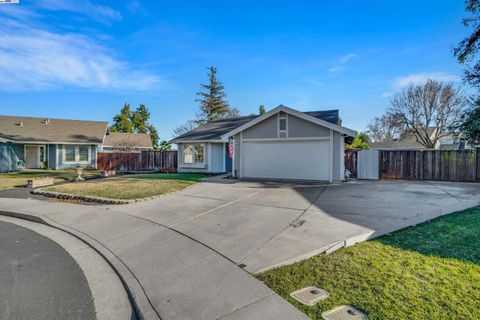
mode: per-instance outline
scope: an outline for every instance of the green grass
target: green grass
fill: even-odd
[[[68,181],[74,179],[77,175],[74,170],[60,170],[56,171],[50,170],[39,170],[35,171],[26,171],[6,173],[0,173],[0,190],[18,187],[25,187],[27,184],[27,180],[39,178],[52,177],[55,179],[55,182]],[[83,177],[91,177],[100,175],[98,171],[93,171],[83,170]]]
[[[171,174],[157,173],[155,174],[139,174],[119,176],[111,178],[92,181],[69,183],[45,188],[45,190],[83,196],[93,196],[112,199],[116,199],[129,200],[150,197],[180,191],[202,179],[206,175],[196,174],[179,174],[181,173]]]
[[[351,304],[366,312],[371,319],[480,319],[480,209],[474,208],[453,214],[373,240],[334,252],[330,255],[320,255],[292,265],[278,268],[256,275],[267,285],[313,319],[321,319],[321,313],[341,304]],[[330,292],[330,298],[312,307],[308,307],[298,303],[289,296],[291,292],[310,285],[318,285]]]

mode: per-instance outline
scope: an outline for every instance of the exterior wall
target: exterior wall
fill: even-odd
[[[224,143],[201,143],[205,145],[204,154],[204,164],[187,164],[183,163],[184,157],[183,149],[185,144],[193,144],[191,143],[177,143],[178,155],[178,172],[189,172],[212,173],[220,173],[225,172],[224,162],[225,160],[225,152],[226,152]]]
[[[243,132],[243,137],[246,139],[256,138],[254,139],[263,138],[277,138],[277,115],[273,115],[273,116],[249,128]]]
[[[48,168],[55,169],[57,168],[56,149],[56,145],[50,144],[48,145],[47,146],[47,156]]]
[[[216,173],[218,173],[225,172],[224,165],[224,144],[222,143],[214,143],[210,144],[211,148],[210,147],[211,152],[209,155],[210,161],[208,162],[209,164],[209,172]]]
[[[338,132],[333,132],[333,177],[332,177],[334,181],[339,181],[344,179],[344,158],[345,154],[344,147],[344,137]]]
[[[318,125],[291,115],[288,115],[288,135],[290,138],[307,137],[328,137],[330,133],[330,129]]]
[[[240,173],[240,169],[241,149],[241,143],[240,139],[241,134],[238,134],[234,136],[234,147],[233,166],[233,176],[235,177],[239,177]]]
[[[204,152],[204,163],[202,164],[187,164],[183,163],[184,157],[183,151],[184,145],[183,143],[179,143],[177,144],[178,154],[178,172],[192,172],[205,173],[209,173],[208,167],[209,155],[210,143],[202,143],[205,145]]]
[[[77,163],[64,163],[63,159],[64,147],[65,145],[56,145],[56,168],[59,169],[70,168],[74,168],[78,166],[83,167],[96,167],[97,159],[97,151],[98,147],[95,145],[90,145],[90,161],[87,163],[75,164]],[[72,144],[74,146],[78,146],[73,144]]]

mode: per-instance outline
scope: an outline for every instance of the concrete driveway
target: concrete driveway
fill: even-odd
[[[204,244],[250,272],[256,272],[309,257],[322,252],[327,252],[434,218],[441,215],[480,204],[480,184],[443,182],[387,181],[354,181],[338,184],[296,184],[265,182],[233,182],[213,179],[209,182],[199,183],[179,193],[162,197],[155,200],[123,206],[117,206],[110,209],[146,219],[172,228]]]

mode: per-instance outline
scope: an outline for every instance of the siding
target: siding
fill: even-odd
[[[275,114],[274,116],[270,117],[259,123],[243,131],[243,138],[248,139],[256,138],[254,139],[263,138],[277,138],[277,115]]]
[[[78,164],[72,163],[63,163],[63,158],[64,146],[68,146],[66,145],[57,145],[58,150],[56,159],[57,169],[72,168],[77,167],[77,165]],[[91,154],[90,163],[80,164],[78,166],[83,167],[96,167],[97,151],[97,147],[96,145],[93,145],[89,146],[91,150]],[[73,145],[71,146],[75,146],[77,145]]]
[[[224,160],[224,144],[218,143],[212,143],[211,146],[211,156],[212,154],[211,163],[211,168],[209,168],[209,172],[217,173],[224,172],[223,166]]]
[[[340,133],[334,131],[333,134],[333,175],[332,177],[334,181],[338,181],[343,179],[342,178],[340,174],[341,158],[340,151],[341,153],[341,140],[343,140]]]
[[[181,143],[179,143],[178,145],[177,143],[178,151],[178,172],[192,172],[205,173],[209,173],[208,162],[209,164],[209,157],[210,143],[204,143],[205,146],[204,151],[204,164],[202,165],[188,164],[184,164],[183,162],[184,156],[183,152],[183,148],[185,144]]]
[[[330,133],[330,129],[321,126],[302,119],[288,114],[288,133],[289,137],[293,138],[304,137],[328,137]]]
[[[0,172],[5,172],[14,171],[18,170],[18,166],[17,166],[19,159],[14,149],[14,146],[10,144],[0,144]]]

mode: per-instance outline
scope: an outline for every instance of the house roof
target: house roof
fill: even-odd
[[[381,150],[399,149],[408,150],[421,150],[426,148],[418,142],[413,134],[407,134],[406,136],[398,140],[389,141],[377,142],[368,143],[370,149]]]
[[[336,126],[340,127],[341,123],[338,110],[311,111],[305,112],[300,112],[284,106],[279,106],[262,116],[256,115],[229,118],[211,121],[207,122],[192,130],[171,140],[172,143],[192,141],[224,140],[226,135],[243,126],[248,126],[250,122],[254,123],[258,120],[271,116],[274,113],[282,110],[289,112],[295,111],[297,114],[301,114],[310,118]]]
[[[45,118],[24,117],[14,116],[0,116],[0,140],[26,143],[30,142],[45,143],[68,143],[91,144],[102,144],[104,136],[108,126],[108,122],[98,121],[72,120]]]
[[[149,134],[131,133],[109,132],[105,137],[103,145],[105,147],[128,146],[138,148],[153,148],[150,135]]]

